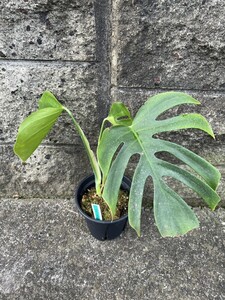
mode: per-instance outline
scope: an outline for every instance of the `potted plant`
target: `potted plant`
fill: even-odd
[[[28,159],[46,136],[58,118],[63,112],[67,112],[81,138],[87,153],[94,174],[87,182],[86,178],[77,193],[78,203],[80,203],[83,192],[94,186],[96,195],[102,198],[109,208],[112,216],[110,221],[99,221],[88,216],[88,221],[92,220],[107,227],[113,223],[117,208],[119,189],[129,189],[128,217],[129,223],[140,236],[142,199],[144,187],[147,177],[152,176],[154,188],[154,200],[153,205],[155,222],[162,237],[168,236],[172,237],[182,235],[199,226],[199,222],[193,211],[179,195],[168,186],[164,180],[165,176],[173,177],[195,191],[207,204],[213,211],[220,200],[216,190],[220,180],[220,172],[208,162],[196,154],[178,144],[154,137],[158,133],[190,128],[197,128],[214,137],[212,129],[208,122],[202,115],[194,113],[184,114],[162,120],[157,117],[172,107],[184,104],[199,104],[201,103],[185,93],[177,92],[167,92],[158,94],[148,99],[133,119],[126,105],[119,102],[113,103],[108,116],[103,120],[98,140],[97,155],[94,154],[84,133],[68,108],[62,105],[51,92],[45,91],[41,97],[38,110],[27,117],[19,127],[17,139],[13,150],[24,162]],[[194,172],[183,169],[176,165],[158,158],[156,154],[163,151],[170,153],[191,168]],[[139,154],[139,158],[131,183],[123,176],[130,157],[135,154]],[[108,238],[104,235],[98,239]],[[123,222],[122,229],[126,226]],[[106,126],[107,122],[111,126]]]

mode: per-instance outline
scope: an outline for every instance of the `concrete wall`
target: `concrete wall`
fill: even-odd
[[[22,165],[12,150],[18,126],[27,113],[35,109],[42,91],[49,89],[72,110],[95,148],[99,126],[107,112],[111,102],[117,100],[124,101],[135,113],[148,96],[166,90],[186,91],[201,101],[203,106],[194,109],[208,117],[216,135],[216,141],[197,131],[170,134],[168,138],[172,138],[208,159],[224,173],[225,161],[224,157],[225,71],[224,63],[225,55],[225,4],[218,0],[209,1],[205,0],[186,1],[168,0],[98,0],[94,1],[88,0],[65,1],[45,0],[12,1],[0,0],[0,8],[2,12],[0,19],[0,139],[0,197],[40,197],[44,198],[71,197],[78,181],[86,174],[90,173],[90,167],[80,141],[67,117],[63,116],[43,144],[28,161],[26,165]],[[172,182],[190,202],[200,203],[194,194]],[[221,196],[223,196],[224,184],[219,187]],[[180,108],[173,111],[179,113],[184,111]]]

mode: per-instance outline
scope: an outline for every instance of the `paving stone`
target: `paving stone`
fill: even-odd
[[[101,242],[91,237],[83,220],[73,209],[73,204],[65,200],[47,200],[41,199],[28,200],[2,199],[0,203],[0,224],[1,228],[0,237],[0,248],[1,252],[0,261],[0,295],[3,300],[31,299],[68,300],[73,299],[122,300],[131,299],[184,300],[225,299],[225,283],[224,278],[225,248],[225,213],[223,209],[212,212],[207,209],[195,209],[201,223],[200,228],[193,231],[182,237],[174,238],[161,238],[154,224],[154,220],[151,210],[143,211],[142,235],[139,239],[129,225],[122,236],[112,241]]]

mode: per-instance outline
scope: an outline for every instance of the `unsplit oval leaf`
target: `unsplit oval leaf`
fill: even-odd
[[[25,119],[21,124],[19,128],[17,137],[16,142],[14,146],[14,150],[15,154],[19,156],[22,161],[26,161],[32,154],[41,143],[42,141],[47,135],[63,111],[62,106],[57,108],[51,107],[44,108],[34,112]]]
[[[50,91],[45,91],[42,95],[39,101],[39,109],[41,109],[49,107],[58,108],[62,108],[62,105],[61,104],[56,98]]]

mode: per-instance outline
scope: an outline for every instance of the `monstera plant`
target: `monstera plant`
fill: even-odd
[[[69,114],[84,144],[95,178],[96,193],[103,198],[108,205],[113,217],[115,213],[119,191],[125,170],[130,159],[134,154],[138,154],[139,157],[132,181],[129,197],[128,215],[129,223],[140,236],[142,198],[146,180],[149,176],[153,178],[154,192],[154,202],[153,202],[155,222],[162,236],[174,236],[181,235],[199,226],[199,222],[193,211],[175,191],[168,186],[164,178],[169,176],[178,180],[196,192],[213,211],[220,200],[216,190],[221,177],[219,171],[208,162],[196,154],[180,145],[164,140],[156,138],[156,134],[167,131],[191,128],[197,128],[214,137],[211,127],[203,116],[195,113],[183,114],[168,119],[157,119],[160,115],[171,108],[183,104],[199,104],[201,103],[185,93],[175,92],[169,92],[161,93],[150,98],[146,102],[139,110],[133,120],[128,109],[124,104],[117,102],[112,104],[108,117],[104,119],[100,131],[96,157],[91,149],[88,141],[84,133],[68,108],[60,104],[52,93],[45,91],[39,102],[39,109],[26,118],[20,126],[14,149],[15,153],[24,161],[28,159],[46,136],[58,118],[64,111]],[[189,171],[162,159],[157,156],[158,152],[168,152],[190,167],[194,172]]]

